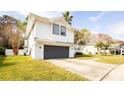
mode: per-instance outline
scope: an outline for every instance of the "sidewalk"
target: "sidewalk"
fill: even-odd
[[[109,73],[102,81],[124,81],[124,64],[122,64],[118,66]]]

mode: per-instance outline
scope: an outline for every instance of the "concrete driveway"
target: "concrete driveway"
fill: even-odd
[[[103,80],[108,73],[114,68],[118,65],[115,65],[107,64],[103,63],[95,62],[95,59],[86,60],[74,59],[49,59],[51,60],[47,60],[47,61],[60,67],[65,69],[66,70],[67,70],[80,75],[90,80],[99,81],[99,80]]]

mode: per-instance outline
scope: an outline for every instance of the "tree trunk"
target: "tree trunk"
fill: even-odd
[[[14,55],[18,55],[18,48],[13,48],[13,53]]]
[[[18,50],[17,49],[13,49],[13,53],[14,55],[18,55]]]

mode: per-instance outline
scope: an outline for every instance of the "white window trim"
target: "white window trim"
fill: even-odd
[[[53,35],[57,35],[65,37],[67,34],[67,27],[59,24],[54,23],[53,22],[51,27],[52,33]],[[59,34],[54,34],[53,31],[53,25],[55,24],[59,26]],[[62,26],[66,28],[65,35],[61,35],[61,26]]]

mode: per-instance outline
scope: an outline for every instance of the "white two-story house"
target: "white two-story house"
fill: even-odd
[[[55,18],[50,19],[46,18],[33,14],[29,14],[28,18],[28,22],[25,35],[25,52],[27,55],[31,55],[32,58],[37,59],[41,59],[58,58],[69,58],[74,57],[74,31],[75,29],[68,24],[64,19],[63,17]]]

